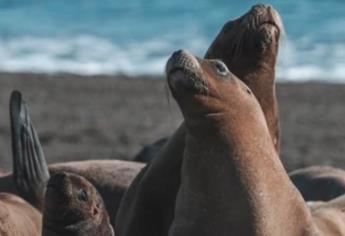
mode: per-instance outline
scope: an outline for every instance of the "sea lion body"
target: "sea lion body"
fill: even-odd
[[[291,182],[276,151],[263,113],[258,102],[250,89],[232,73],[228,71],[225,65],[218,60],[200,60],[184,50],[173,53],[167,64],[167,75],[169,87],[182,112],[186,127],[186,138],[181,175],[181,183],[176,200],[174,219],[169,230],[169,236],[205,235],[278,235],[283,236],[304,235],[344,235],[345,231],[345,197],[333,202],[327,202],[309,208],[298,191]]]
[[[114,222],[122,198],[133,180],[140,171],[145,165],[140,163],[118,160],[87,160],[89,161],[70,162],[54,164],[49,166],[50,173],[53,174],[59,172],[64,171],[80,175],[82,176],[92,183],[103,198],[107,210],[108,210],[111,222]]]
[[[279,129],[274,80],[275,74],[275,66],[278,50],[279,37],[282,25],[280,19],[274,9],[268,6],[261,5],[253,8],[241,18],[227,23],[211,45],[205,57],[210,58],[222,59],[235,73],[241,79],[252,89],[260,104],[265,107],[264,112],[269,119],[272,137],[276,145],[276,150],[279,151]],[[167,235],[168,229],[174,214],[172,209],[174,208],[176,195],[180,184],[180,171],[183,155],[185,138],[184,123],[180,126],[161,149],[152,159],[149,164],[135,180],[130,187],[131,191],[127,191],[116,218],[117,225],[116,234],[122,236],[137,236],[139,231],[141,235]],[[151,217],[142,217],[150,211]],[[250,23],[248,19],[257,19]],[[266,24],[268,19],[273,24]],[[262,47],[257,47],[258,43]]]
[[[299,190],[303,197],[307,201],[328,201],[336,198],[344,194],[345,194],[345,172],[344,170],[328,166],[312,166],[307,168],[299,169],[295,170],[289,173],[290,179]]]
[[[1,192],[0,195],[0,235],[5,236],[36,236],[41,235],[42,221],[42,215],[34,208],[28,203],[19,197],[13,194]]]
[[[102,198],[93,185],[83,177],[78,175],[64,172],[58,172],[51,177],[47,185],[44,204],[43,223],[42,236],[114,236],[114,232],[110,222],[109,217],[104,205]]]
[[[82,161],[59,163],[49,165],[48,168],[51,175],[58,172],[64,171],[80,175],[84,177],[93,184],[103,197],[105,204],[110,216],[111,220],[114,221],[119,206],[121,201],[122,197],[135,177],[145,165],[144,164],[127,161],[117,160],[90,160],[86,161]],[[20,195],[17,190],[13,181],[13,176],[11,173],[4,176],[0,177],[0,191],[14,193],[12,194]],[[43,194],[39,199],[34,202],[42,202],[43,198]]]
[[[0,190],[17,194],[22,197],[38,209],[42,210],[43,198],[46,184],[51,174],[58,172],[65,171],[83,176],[87,179],[95,186],[102,196],[105,202],[106,207],[109,211],[113,223],[122,196],[131,182],[144,165],[144,164],[126,161],[114,160],[93,160],[59,163],[47,165],[42,147],[37,133],[30,118],[28,107],[22,97],[21,92],[15,91],[11,94],[10,105],[11,124],[12,136],[13,168],[13,173],[0,177]]]

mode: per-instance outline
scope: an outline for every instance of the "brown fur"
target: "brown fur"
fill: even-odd
[[[280,137],[279,118],[275,84],[275,67],[278,51],[278,44],[280,35],[283,31],[283,25],[279,15],[272,7],[264,5],[255,5],[248,13],[237,19],[227,22],[211,45],[204,57],[210,59],[214,58],[223,60],[230,70],[250,88],[259,102],[263,110],[276,150],[280,153]]]
[[[345,203],[345,198],[336,203],[331,202],[318,205],[320,210],[313,208],[309,209],[298,192],[289,179],[278,156],[270,135],[264,115],[257,101],[249,88],[230,72],[223,74],[218,71],[219,61],[195,59],[192,55],[184,51],[178,51],[169,60],[167,68],[168,81],[174,97],[179,105],[185,120],[186,128],[186,138],[181,177],[181,183],[176,201],[174,220],[169,231],[169,236],[210,235],[278,235],[282,236],[313,235],[338,235],[334,232],[345,232],[345,215],[342,211]]]
[[[109,212],[110,218],[113,222],[115,218],[119,205],[123,195],[134,178],[144,166],[144,164],[126,161],[116,160],[90,160],[88,161],[82,161],[61,163],[49,165],[49,170],[51,174],[62,171],[66,171],[83,176],[93,184],[103,197],[106,207]],[[13,182],[13,178],[12,173],[4,176],[0,177],[0,191],[4,191],[18,194],[18,193]],[[42,202],[43,196],[41,198],[34,202]]]
[[[113,236],[114,234],[112,227],[110,224],[109,217],[104,205],[102,198],[93,185],[83,177],[78,175],[64,172],[59,172],[51,177],[48,183],[45,196],[42,235],[45,236],[55,236],[59,235],[64,236],[92,236],[96,235],[103,236]]]
[[[227,23],[212,44],[205,57],[208,58],[220,58],[231,68],[235,70],[249,87],[255,91],[260,103],[266,109],[263,109],[269,120],[268,122],[275,125],[270,125],[272,129],[272,137],[275,137],[277,150],[279,151],[279,137],[278,112],[276,102],[274,80],[275,72],[274,68],[278,49],[278,41],[280,34],[281,26],[281,22],[274,10],[264,6],[261,6],[252,10],[244,16],[234,21]],[[184,150],[185,130],[184,124],[182,124],[158,153],[145,170],[135,179],[121,204],[116,220],[116,234],[122,236],[128,236],[145,235],[149,236],[156,235],[160,236],[167,235],[168,227],[173,217],[173,210],[178,187],[180,183],[180,169],[182,161],[182,154]],[[277,25],[277,27],[269,25],[260,30],[261,33],[255,31],[255,27],[258,27],[268,19]],[[256,45],[253,49],[254,45],[260,44],[263,50],[257,52]],[[251,21],[252,23],[246,26],[240,23],[242,21]],[[259,17],[255,17],[258,13],[264,13]],[[242,46],[238,46],[237,42],[243,42]],[[149,218],[146,214],[150,214]]]
[[[36,236],[41,235],[42,221],[42,216],[38,211],[25,201],[19,197],[15,195],[8,193],[0,193],[0,236]]]

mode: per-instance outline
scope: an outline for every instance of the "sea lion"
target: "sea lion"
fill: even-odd
[[[264,113],[273,142],[278,153],[280,153],[280,134],[278,104],[276,95],[275,76],[275,67],[277,59],[279,42],[280,37],[284,32],[283,24],[279,14],[272,6],[260,4],[252,7],[250,11],[238,19],[232,20],[226,23],[213,42],[206,53],[205,58],[212,59],[221,59],[231,70],[236,76],[240,79],[251,89],[258,101]]]
[[[337,203],[326,203],[318,209],[310,211],[299,192],[291,182],[274,147],[264,114],[257,100],[250,89],[246,85],[227,69],[226,65],[219,60],[203,60],[195,57],[186,51],[180,50],[172,55],[167,64],[166,71],[169,87],[182,112],[185,121],[186,131],[186,137],[181,174],[181,182],[176,200],[174,219],[169,231],[169,236],[210,235],[278,235],[282,236],[301,235],[338,235],[329,232],[345,232],[345,197]]]
[[[21,198],[15,195],[10,193],[6,193],[2,192],[0,195],[0,236],[36,236],[41,235],[42,221],[42,215],[34,208],[28,203]]]
[[[272,6],[260,4],[252,7],[251,10],[239,18],[227,22],[223,27],[209,47],[204,58],[213,59],[220,59],[231,69],[234,74],[250,87],[260,104],[264,112],[273,141],[279,154],[280,151],[280,137],[279,114],[278,104],[276,95],[275,76],[275,68],[278,52],[279,41],[280,37],[284,32],[283,24],[278,12],[274,10]],[[160,139],[154,143],[144,147],[134,158],[135,161],[143,161],[147,162],[154,157],[157,149],[163,146],[164,139]]]
[[[265,114],[269,118],[269,122],[276,125],[270,125],[272,135],[277,151],[279,151],[279,136],[278,113],[276,101],[274,78],[275,74],[275,66],[278,50],[279,39],[282,29],[282,24],[279,15],[271,6],[257,5],[242,17],[227,23],[211,45],[205,57],[222,59],[227,65],[238,74],[237,76],[251,88],[262,106]],[[116,234],[121,236],[150,235],[167,235],[168,229],[172,221],[176,195],[180,182],[180,172],[184,148],[185,132],[183,123],[168,140],[154,158],[149,157],[151,161],[148,167],[143,170],[132,183],[129,190],[125,195],[116,218]],[[146,217],[149,212],[150,217]]]
[[[294,184],[299,190],[303,197],[307,201],[328,201],[345,194],[345,172],[344,170],[328,166],[312,166],[307,168],[299,169],[295,170],[289,173],[289,177]]]
[[[80,175],[84,177],[94,185],[103,197],[107,209],[110,213],[110,217],[113,223],[122,196],[134,178],[144,166],[144,164],[126,161],[114,160],[94,160],[58,163],[47,166],[42,148],[36,131],[30,119],[28,108],[19,91],[14,91],[11,96],[10,107],[12,134],[13,168],[13,172],[0,177],[0,191],[10,192],[18,195],[22,197],[38,209],[41,210],[44,194],[46,184],[51,174],[62,171],[66,171]]]
[[[45,196],[43,215],[43,221],[42,236],[113,236],[114,234],[113,228],[110,223],[109,216],[105,208],[102,198],[93,185],[83,177],[75,174],[63,172],[60,172],[55,174],[49,179]]]

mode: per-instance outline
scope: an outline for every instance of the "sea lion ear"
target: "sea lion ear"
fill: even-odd
[[[36,131],[30,119],[27,106],[23,100],[21,93],[17,91],[13,91],[10,100],[10,115],[12,138],[13,171],[13,175],[15,186],[20,196],[37,208],[41,210],[43,202],[45,187],[50,176],[48,168],[40,142]]]

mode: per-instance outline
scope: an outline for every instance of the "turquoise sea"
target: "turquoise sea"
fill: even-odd
[[[37,72],[52,73],[63,72],[81,74],[116,74],[121,73],[131,75],[154,74],[162,74],[167,58],[176,49],[185,48],[200,56],[204,55],[206,49],[225,21],[240,16],[258,2],[247,0],[238,1],[212,0],[189,1],[183,0],[164,1],[160,0],[72,0],[0,0],[0,71],[19,72]],[[270,4],[278,10],[285,24],[286,36],[281,46],[277,73],[280,80],[320,80],[345,82],[345,0],[289,0],[272,0],[264,3]]]

